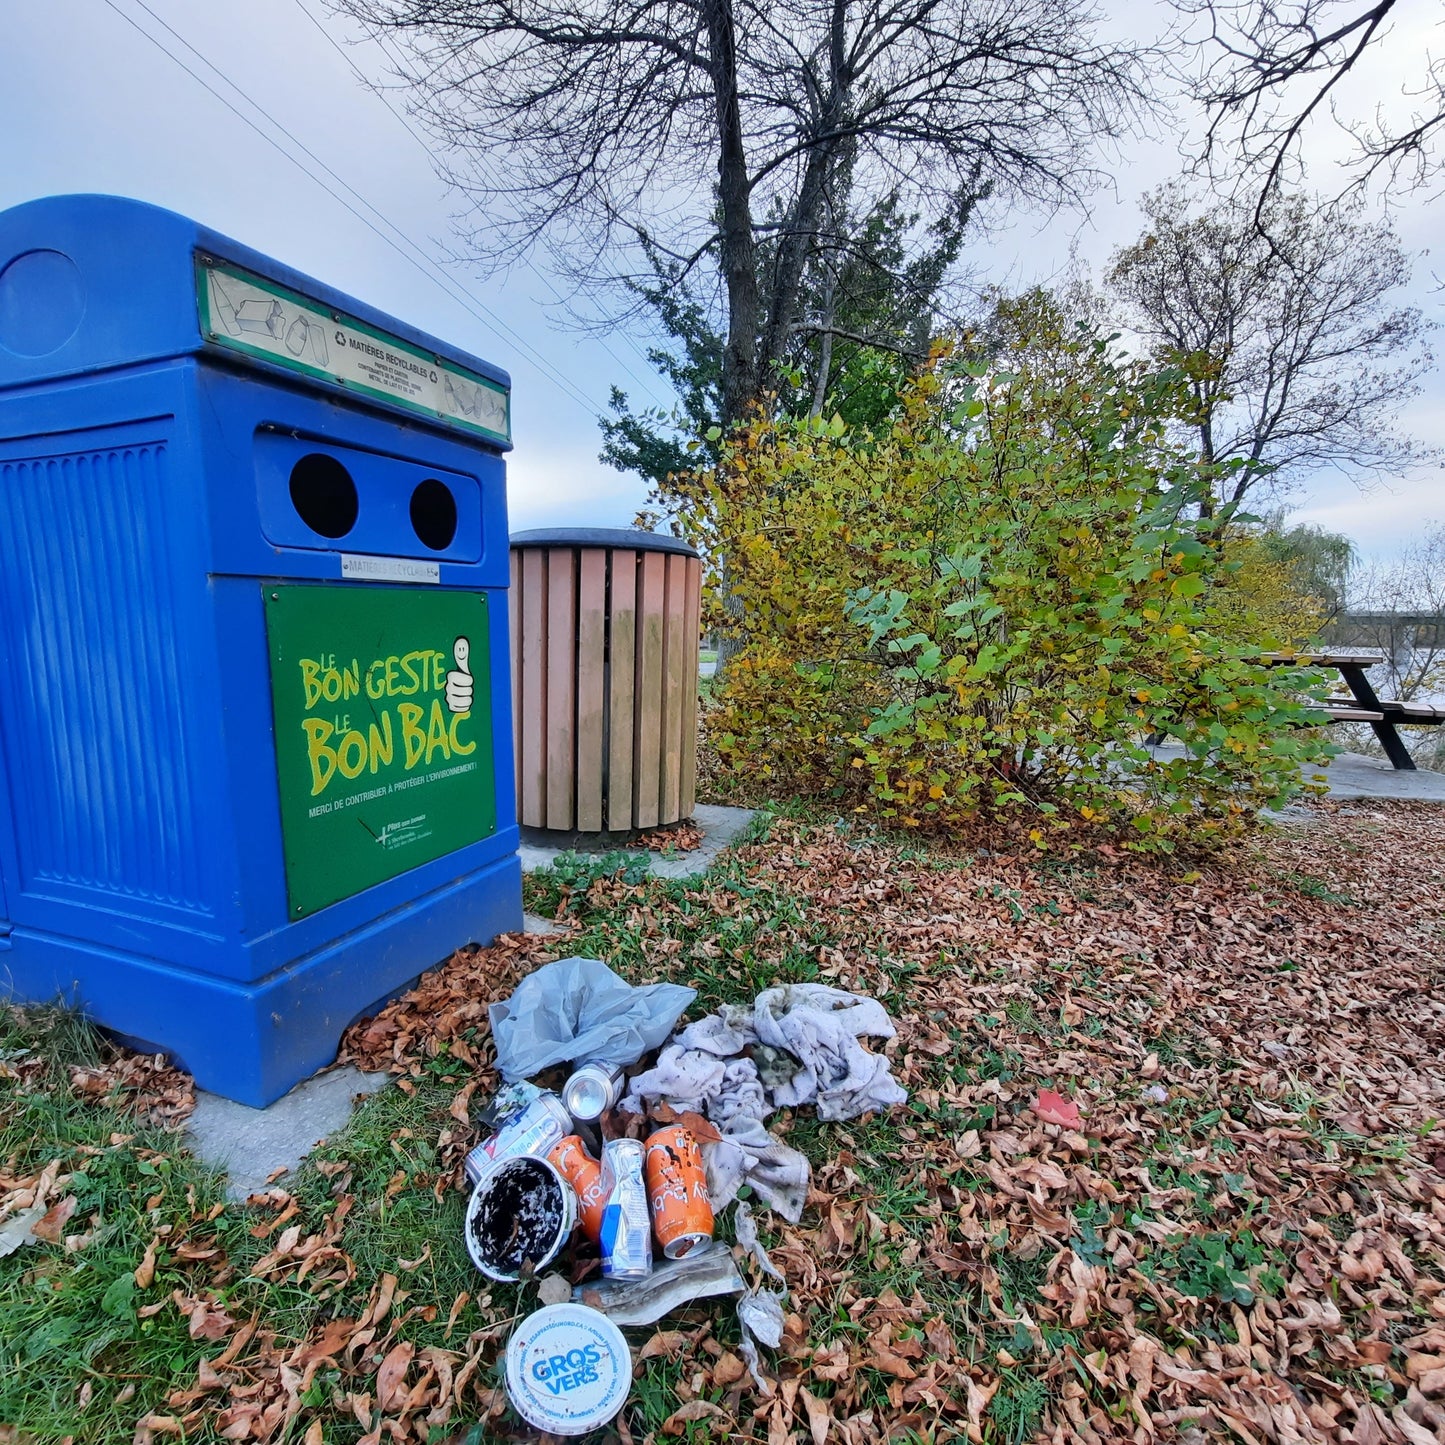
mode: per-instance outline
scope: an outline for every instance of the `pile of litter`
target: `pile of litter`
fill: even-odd
[[[797,1223],[809,1193],[810,1161],[767,1129],[776,1110],[813,1107],[824,1120],[849,1120],[908,1101],[887,1060],[860,1041],[895,1037],[895,1026],[877,1000],[824,985],[800,984],[764,990],[751,1005],[730,1005],[676,1030],[696,991],[676,985],[631,986],[600,960],[575,957],[548,963],[523,979],[508,1000],[489,1009],[498,1069],[509,1082],[481,1117],[494,1131],[468,1155],[467,1245],[478,1268],[494,1280],[531,1280],[572,1246],[570,1279],[555,1274],[540,1281],[548,1339],[569,1341],[579,1368],[532,1375],[518,1361],[538,1331],[537,1315],[516,1331],[508,1355],[508,1394],[523,1417],[541,1429],[568,1434],[599,1427],[622,1405],[613,1381],[627,1374],[612,1345],[616,1325],[647,1325],[700,1298],[736,1294],[742,1356],[759,1390],[773,1391],[756,1345],[780,1346],[788,1282],[761,1244],[745,1188],[762,1204]],[[736,1253],[713,1238],[717,1217],[733,1206]],[[574,1069],[559,1091],[543,1087],[549,1070]],[[737,1265],[751,1261],[757,1274],[750,1288]]]

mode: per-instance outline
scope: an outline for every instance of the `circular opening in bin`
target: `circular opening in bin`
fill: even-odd
[[[428,478],[420,483],[413,492],[410,504],[410,516],[414,531],[421,542],[431,550],[440,551],[450,546],[456,535],[458,520],[456,501],[450,489],[438,479]]]
[[[301,458],[292,469],[290,477],[290,496],[297,513],[310,529],[324,537],[339,539],[351,531],[358,517],[358,497],[355,483],[345,466],[333,456],[313,452]]]

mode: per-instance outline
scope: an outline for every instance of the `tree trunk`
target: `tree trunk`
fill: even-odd
[[[831,367],[831,356],[834,339],[832,330],[835,314],[836,278],[830,270],[825,286],[824,305],[821,319],[824,329],[820,342],[820,354],[815,382],[813,400],[810,409],[810,419],[816,420],[821,416],[825,402]]]
[[[751,187],[744,144],[738,86],[735,23],[732,0],[702,0],[708,34],[719,140],[719,199],[721,210],[721,266],[728,299],[728,332],[722,366],[722,426],[725,432],[742,419],[759,394],[757,343],[759,324],[759,297],[751,206]]]
[[[827,86],[814,122],[814,134],[796,201],[788,214],[788,228],[780,234],[758,364],[761,380],[766,382],[770,369],[782,358],[800,308],[802,276],[810,252],[816,244],[820,223],[843,143],[839,134],[849,98],[851,79],[846,63],[846,27],[848,0],[833,0],[830,21],[829,68]]]

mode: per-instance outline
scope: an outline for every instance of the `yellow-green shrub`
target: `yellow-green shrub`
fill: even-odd
[[[1323,600],[1309,594],[1296,562],[1278,556],[1256,532],[1241,529],[1230,533],[1222,546],[1231,569],[1214,595],[1214,609],[1218,627],[1226,637],[1267,649],[1290,651],[1302,649],[1316,637],[1328,616]]]
[[[828,794],[909,827],[944,827],[988,809],[1030,808],[1039,818],[1038,838],[1072,821],[1121,825],[1162,846],[1184,831],[1202,839],[1299,789],[1299,762],[1324,754],[1295,695],[1313,678],[1263,666],[1217,606],[1231,567],[1216,544],[1218,523],[1196,516],[1207,477],[1170,439],[1169,424],[1189,404],[1181,375],[1121,361],[1101,338],[1058,328],[1009,375],[941,357],[903,390],[895,423],[879,434],[852,434],[840,423],[758,419],[726,445],[721,465],[690,483],[688,516],[695,538],[726,562],[730,605],[716,619],[743,642],[727,669],[708,731],[724,765],[761,777],[775,790]],[[1183,756],[1156,761],[1142,739],[1156,730],[1183,744]]]

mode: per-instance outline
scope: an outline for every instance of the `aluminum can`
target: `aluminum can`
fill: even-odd
[[[584,1231],[594,1244],[600,1242],[604,1199],[602,1167],[588,1152],[582,1139],[574,1134],[563,1139],[546,1157],[572,1186],[577,1196],[580,1220]]]
[[[562,1098],[572,1118],[580,1122],[589,1122],[597,1119],[615,1104],[620,1096],[623,1076],[622,1069],[609,1069],[605,1064],[589,1063],[581,1066],[572,1073],[562,1090]]]
[[[695,1138],[686,1128],[671,1125],[653,1133],[646,1142],[645,1173],[654,1232],[667,1260],[679,1259],[713,1238],[714,1218],[701,1151]]]
[[[474,1187],[498,1161],[508,1158],[524,1156],[545,1157],[572,1130],[571,1119],[560,1097],[552,1092],[537,1091],[530,1101],[520,1098],[517,1107],[500,1121],[496,1132],[473,1149],[466,1158],[464,1168],[469,1181]]]
[[[640,1140],[618,1139],[605,1141],[601,1166],[605,1203],[603,1209],[600,1240],[603,1276],[612,1279],[641,1279],[650,1276],[652,1263],[650,1214],[643,1174],[644,1147]]]

